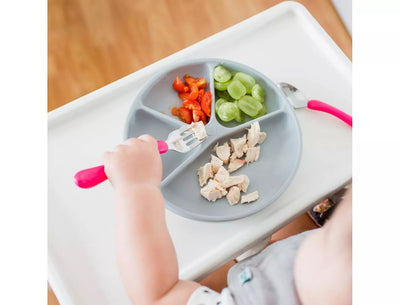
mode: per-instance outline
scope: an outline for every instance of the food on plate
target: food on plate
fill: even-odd
[[[239,101],[237,100],[235,101],[234,102],[238,111],[237,112],[235,118],[236,121],[240,123],[245,121],[245,116],[244,112],[240,110],[239,105]],[[257,116],[258,117],[267,113],[268,112],[266,112],[262,114],[261,115],[261,111]],[[265,108],[266,110],[266,105]]]
[[[187,92],[189,91],[189,87],[183,83],[179,77],[176,77],[172,85],[175,90],[179,93]]]
[[[223,65],[219,65],[215,67],[213,73],[214,80],[217,82],[224,83],[230,80],[232,76],[232,75],[229,70],[222,66]]]
[[[258,146],[256,147],[249,147],[246,154],[245,162],[249,163],[257,161],[259,157],[260,151],[260,147]]]
[[[178,117],[181,121],[187,123],[185,124],[190,124],[194,121],[193,120],[192,112],[188,109],[184,107],[178,107],[180,108],[174,107],[173,107],[171,111],[171,114]]]
[[[223,99],[219,99],[218,101],[220,104],[218,108],[216,111],[218,116],[221,120],[226,122],[230,121],[234,119],[238,116],[239,109],[236,104],[236,103],[227,102],[227,101]]]
[[[203,187],[200,191],[201,195],[210,201],[215,201],[227,195],[227,191],[217,182],[214,180],[210,180],[205,187]]]
[[[240,200],[241,194],[240,196],[240,191],[239,187],[235,186],[232,186],[229,190],[226,196],[228,201],[230,205],[234,205],[238,203]]]
[[[256,84],[255,79],[251,76],[245,73],[241,72],[237,72],[234,76],[233,79],[238,81],[245,86],[246,90],[246,93],[250,94],[252,93],[252,89],[255,85]]]
[[[242,191],[246,193],[249,186],[250,181],[247,175],[243,175],[244,177],[242,178],[244,178],[242,182],[238,184],[238,186],[240,189]]]
[[[265,100],[265,92],[261,85],[257,83],[255,79],[250,75],[240,71],[232,72],[222,65],[219,65],[214,68],[214,82],[215,94],[218,98],[216,102],[215,108],[218,118],[224,122],[228,122],[234,120],[240,123],[245,121],[245,114],[252,118],[256,118],[261,116],[267,114],[268,110],[264,102]]]
[[[242,196],[241,201],[242,204],[247,203],[253,202],[254,201],[258,199],[259,197],[258,191],[256,191],[251,193],[250,193]]]
[[[226,89],[228,93],[233,99],[238,100],[246,95],[246,87],[238,80],[232,80],[227,87],[227,89]]]
[[[222,160],[224,164],[228,164],[228,163],[230,156],[230,148],[227,142],[226,141],[223,145],[219,146],[216,147],[216,154],[218,158]]]
[[[217,157],[215,155],[211,154],[211,162],[213,173],[217,173],[219,169],[223,164],[223,161]]]
[[[231,175],[231,173],[241,168],[246,163],[251,163],[258,160],[260,153],[260,146],[266,138],[266,133],[260,131],[260,125],[257,121],[252,124],[248,130],[247,135],[245,133],[242,137],[230,139],[229,144],[226,142],[222,145],[216,144],[212,150],[216,155],[210,154],[211,161],[199,168],[197,172],[201,188],[200,193],[206,199],[213,202],[225,196],[226,196],[230,205],[236,205],[240,200],[242,192],[246,193],[250,183],[250,178],[246,175]],[[257,190],[247,195],[242,195],[241,203],[249,203],[257,200],[259,196]],[[226,169],[224,165],[228,165]]]
[[[193,122],[197,122],[202,121],[205,125],[208,121],[208,118],[205,113],[201,110],[197,109],[194,109],[192,112],[193,118]]]
[[[228,178],[229,180],[229,172],[222,166],[221,166],[218,171],[215,175],[214,180],[219,183],[219,184],[224,185],[225,182]]]
[[[204,186],[207,182],[209,178],[213,178],[213,174],[212,167],[211,163],[206,163],[204,166],[198,169],[199,182],[200,186]]]
[[[248,181],[249,181],[248,177],[245,175],[240,175],[236,176],[231,176],[227,177],[222,181],[222,185],[224,188],[228,188],[232,186],[237,186],[242,185]]]
[[[171,114],[178,117],[182,121],[188,124],[201,121],[206,125],[211,115],[211,109],[212,97],[211,92],[205,90],[207,83],[205,78],[195,78],[185,74],[183,82],[177,75],[171,87],[178,93],[178,97],[182,100],[182,107],[173,107],[171,110]]]
[[[266,134],[265,132],[259,132],[258,137],[259,135],[258,140],[258,144],[262,144],[264,140],[265,140],[267,135]]]
[[[201,99],[201,108],[208,117],[211,117],[211,107],[212,99],[211,92],[207,91],[208,92],[205,92]]]
[[[238,106],[240,110],[251,117],[256,117],[258,114],[262,109],[262,105],[256,99],[251,96],[246,95],[246,96],[241,97],[238,101]]]
[[[252,88],[251,92],[251,96],[257,100],[262,102],[264,101],[265,93],[261,86],[259,84],[255,84]]]
[[[265,139],[266,137],[266,133],[260,131],[260,125],[258,124],[252,124],[249,130],[248,131],[248,135],[247,139],[248,139],[247,143],[248,147],[253,147],[257,144],[261,144]]]
[[[228,166],[228,172],[231,173],[237,170],[243,166],[246,162],[245,160],[237,159],[232,160],[232,158]]]
[[[247,146],[246,145],[247,138],[246,133],[244,136],[239,138],[233,139],[230,140],[232,150],[232,154],[234,154],[236,158],[241,158],[245,152]]]

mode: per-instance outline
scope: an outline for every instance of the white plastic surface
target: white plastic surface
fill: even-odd
[[[132,100],[149,77],[170,63],[184,59],[200,57],[220,57],[230,59],[254,67],[274,81],[291,83],[303,91],[308,97],[321,100],[351,114],[351,63],[302,5],[292,2],[287,2],[274,7],[192,46],[49,113],[48,136],[48,175],[49,183],[48,206],[48,274],[50,284],[62,305],[70,304],[77,305],[130,304],[118,275],[114,251],[113,192],[108,182],[88,190],[78,189],[73,182],[73,176],[78,170],[100,164],[102,152],[111,149],[121,141],[125,119]],[[327,114],[305,109],[296,110],[303,137],[303,153],[299,169],[291,185],[278,200],[259,213],[236,221],[214,223],[195,221],[181,217],[167,211],[167,224],[177,252],[181,279],[198,279],[240,254],[277,230],[305,211],[315,202],[348,182],[352,174],[352,142],[351,129],[343,122]]]

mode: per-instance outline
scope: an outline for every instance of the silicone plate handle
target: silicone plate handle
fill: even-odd
[[[320,101],[316,100],[309,100],[307,106],[308,108],[314,110],[325,112],[330,114],[340,119],[349,125],[352,126],[352,116],[351,116],[336,108],[330,105]]]
[[[77,186],[81,188],[90,188],[95,186],[108,179],[105,173],[103,165],[94,167],[82,170],[76,173],[74,177],[74,181]],[[168,144],[163,141],[158,141],[158,150],[160,154],[166,153],[168,150]]]

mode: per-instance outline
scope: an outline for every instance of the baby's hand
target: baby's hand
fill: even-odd
[[[118,145],[114,151],[104,153],[103,160],[106,174],[115,189],[119,189],[137,184],[150,184],[159,187],[161,182],[162,174],[162,167],[161,158],[158,149],[157,141],[152,137],[148,135],[143,135],[138,138],[129,138],[124,144]]]

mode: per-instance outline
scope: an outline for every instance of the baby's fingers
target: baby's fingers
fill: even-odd
[[[130,138],[128,139],[122,144],[130,146],[135,146],[140,145],[140,141],[141,142],[139,139],[135,138]]]
[[[152,146],[157,147],[158,147],[158,145],[156,139],[150,135],[146,134],[139,136],[138,139],[144,142],[152,144]]]
[[[111,159],[112,153],[113,152],[106,151],[108,152],[104,152],[102,156],[103,165],[104,164],[108,164],[110,159]]]

